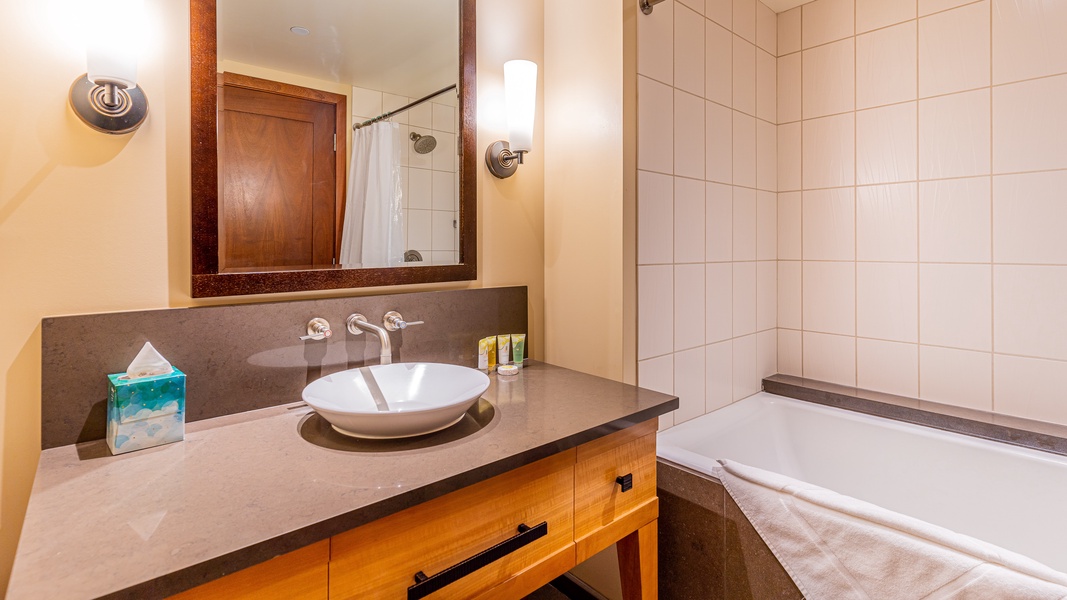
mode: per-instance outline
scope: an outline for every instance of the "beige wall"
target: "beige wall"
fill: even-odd
[[[0,586],[6,584],[39,451],[40,403],[40,321],[43,316],[207,304],[190,298],[189,101],[188,9],[183,3],[149,0],[149,46],[141,62],[141,82],[152,104],[149,118],[137,133],[117,138],[91,132],[68,109],[66,95],[71,82],[85,71],[84,52],[69,41],[80,24],[74,19],[80,0],[0,1],[0,48],[4,73],[25,92],[0,96],[0,333]],[[517,176],[505,181],[494,180],[479,164],[479,275],[478,282],[363,291],[359,293],[527,284],[530,291],[530,348],[536,358],[544,357],[543,154],[534,153]],[[478,4],[479,130],[477,151],[504,134],[500,111],[503,61],[515,57],[543,61],[543,4],[538,1],[517,4],[483,1]],[[340,292],[211,300],[213,304],[352,294]]]
[[[985,0],[978,2],[854,2],[850,0],[819,0],[778,16],[779,124],[779,366],[781,372],[1038,420],[1067,423],[1067,406],[1057,384],[1067,372],[1067,323],[1062,314],[1067,291],[1067,205],[1063,202],[1067,181],[1067,40],[1067,3]]]

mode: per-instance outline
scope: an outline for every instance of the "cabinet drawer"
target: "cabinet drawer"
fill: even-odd
[[[553,554],[570,552],[570,562],[573,566],[573,486],[575,451],[570,450],[419,505],[332,538],[329,576],[330,600],[345,598],[408,599],[408,588],[415,584],[416,572],[431,577],[516,536],[520,525],[532,527],[547,521],[547,534],[467,574],[426,597],[431,598],[464,598],[476,595],[508,579]]]
[[[170,600],[259,600],[269,598],[284,598],[290,600],[326,600],[328,596],[328,564],[330,540],[325,540],[210,582],[171,597]]]
[[[580,540],[611,524],[619,518],[653,501],[656,496],[656,421],[651,421],[627,429],[579,447],[575,469],[575,539]],[[616,479],[627,475],[631,476],[632,488],[624,492]]]

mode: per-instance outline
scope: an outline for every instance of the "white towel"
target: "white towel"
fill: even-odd
[[[723,460],[712,472],[717,477],[795,582],[807,600],[891,599],[914,600],[1059,600],[1067,598],[1067,576],[1033,560],[982,541],[815,486],[763,470]]]

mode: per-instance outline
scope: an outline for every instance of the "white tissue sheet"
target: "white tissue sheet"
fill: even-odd
[[[128,379],[136,379],[153,376],[169,374],[173,372],[173,368],[170,362],[166,359],[154,348],[150,342],[146,342],[140,351],[127,368],[126,373]]]

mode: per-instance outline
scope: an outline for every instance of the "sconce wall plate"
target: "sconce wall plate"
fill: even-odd
[[[521,153],[511,153],[509,142],[501,140],[497,140],[487,147],[485,158],[486,164],[489,170],[495,177],[503,179],[512,176],[517,170],[518,165],[521,163]]]
[[[69,101],[76,115],[89,127],[99,132],[117,135],[134,132],[144,121],[148,112],[148,100],[140,86],[125,89],[112,85],[98,85],[89,80],[86,74],[74,81],[70,89]]]

